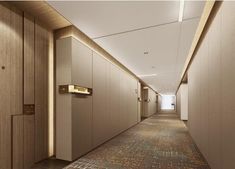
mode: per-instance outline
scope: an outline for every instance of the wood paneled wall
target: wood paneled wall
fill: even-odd
[[[75,84],[86,87],[92,88],[92,50],[82,44],[72,37],[68,38],[57,40],[56,51],[57,54],[56,59],[56,132],[56,157],[60,159],[67,160],[73,160],[86,153],[92,148],[92,96],[86,96],[67,94],[60,94],[58,91],[58,86],[65,84]]]
[[[138,81],[124,71],[119,66],[115,65],[105,58],[101,56],[73,37],[67,37],[56,40],[56,118],[56,157],[60,159],[72,161],[96,147],[116,135],[137,123],[137,83]],[[91,96],[85,96],[69,94],[62,94],[58,92],[58,85],[74,84],[94,89]]]
[[[210,165],[212,169],[228,169],[235,168],[235,136],[234,132],[235,124],[235,106],[234,102],[235,94],[235,58],[235,50],[234,46],[235,40],[235,32],[234,28],[235,24],[235,16],[234,12],[235,8],[235,3],[224,1],[221,5],[210,26],[197,52],[188,72],[189,98],[189,130],[196,143]]]
[[[47,29],[46,29],[36,22],[35,25],[35,161],[37,162],[48,157],[48,103],[48,66],[49,44],[49,33]]]
[[[1,2],[0,7],[0,78],[1,76],[0,85],[0,168],[3,169],[28,169],[35,162],[48,157],[48,85],[48,71],[47,67],[49,51],[48,39],[51,32],[36,22],[33,18],[12,6],[7,3]],[[26,110],[29,106],[33,107],[31,112]],[[35,107],[35,116],[34,113],[34,105]]]
[[[135,79],[117,66],[106,60],[106,59],[94,52],[93,55],[93,118],[93,147],[97,146],[123,131],[127,129],[137,123],[138,119],[137,118],[138,111],[137,98],[137,80]]]
[[[34,77],[35,79],[34,73],[35,75],[35,65],[34,67],[35,59],[35,33],[35,29],[34,18],[31,17],[25,14],[24,19],[24,33],[23,31],[24,37],[24,104],[35,104],[35,95],[34,97],[35,84]]]
[[[1,38],[0,47],[0,78],[1,76],[0,85],[0,169],[11,169],[11,153],[12,149],[11,144],[12,136],[12,124],[11,120],[13,115],[22,114],[23,106],[23,95],[22,91],[23,85],[23,52],[22,35],[22,27],[23,20],[21,12],[9,7],[3,6],[5,5],[0,5],[0,40]]]

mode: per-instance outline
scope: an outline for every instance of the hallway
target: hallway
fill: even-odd
[[[193,142],[183,122],[179,120],[177,114],[169,113],[165,114],[161,113],[162,114],[154,115],[135,126],[99,147],[76,161],[67,167],[66,169],[82,168],[91,169],[99,168],[116,169],[148,169],[152,168],[165,169],[208,169],[209,167],[199,151]]]

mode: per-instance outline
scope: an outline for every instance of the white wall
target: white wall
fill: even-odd
[[[181,120],[188,120],[188,85],[186,84],[181,84],[179,89],[177,93],[177,103],[176,108],[177,106],[177,112],[180,116]]]

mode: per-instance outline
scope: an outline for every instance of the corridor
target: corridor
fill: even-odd
[[[76,168],[91,169],[99,168],[106,169],[149,169],[153,168],[162,169],[206,169],[210,168],[193,142],[184,123],[178,119],[177,114],[171,113],[163,113],[155,115],[156,114],[145,120],[109,141],[99,147],[76,161],[64,169],[72,169]]]
[[[235,1],[194,0],[122,1],[86,1],[82,0],[68,1],[30,1],[0,1],[0,78],[0,169],[235,169],[235,106],[234,102],[235,94],[235,28]]]

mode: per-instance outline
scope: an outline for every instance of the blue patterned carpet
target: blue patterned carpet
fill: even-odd
[[[147,119],[99,147],[93,151],[84,156],[65,168],[66,169],[210,169],[210,168],[193,142],[183,122],[179,120],[176,114],[171,114],[161,114],[155,115]]]

